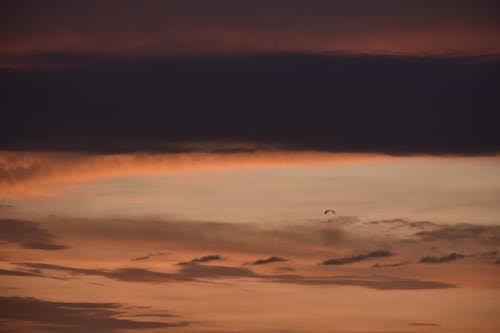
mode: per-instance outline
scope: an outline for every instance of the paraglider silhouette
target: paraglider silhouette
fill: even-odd
[[[324,211],[324,215],[327,215],[330,211],[332,214],[336,214],[334,210],[330,209]],[[331,222],[331,219],[329,219],[329,222]]]

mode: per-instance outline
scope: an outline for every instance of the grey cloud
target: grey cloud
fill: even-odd
[[[464,258],[465,256],[461,254],[457,253],[451,253],[451,254],[444,256],[440,257],[428,256],[424,257],[419,260],[420,263],[444,263]]]
[[[136,330],[153,329],[186,326],[188,322],[180,322],[140,321],[116,318],[119,316],[126,314],[122,309],[120,304],[112,303],[82,303],[54,302],[34,298],[20,297],[0,297],[0,317],[6,327],[12,326],[18,329],[24,325],[28,325],[32,328],[34,324],[42,328],[40,331],[61,332],[84,332],[107,333],[118,332],[122,330]]]
[[[383,250],[379,250],[377,251],[373,251],[365,254],[354,256],[341,258],[333,259],[326,260],[321,263],[324,265],[341,265],[353,263],[373,258],[382,257],[386,257],[394,255],[391,252]]]
[[[9,219],[0,219],[0,240],[3,241],[18,244],[24,248],[29,249],[52,250],[57,250],[66,249],[66,246],[54,243],[53,238],[47,231],[43,229],[35,222],[25,220]]]
[[[255,265],[259,265],[271,263],[278,262],[284,262],[289,261],[286,259],[281,257],[275,256],[273,256],[266,259],[259,259],[253,262],[252,264]]]
[[[186,262],[181,262],[177,264],[179,265],[186,265],[190,264],[203,263],[216,260],[220,260],[221,259],[220,255],[209,255],[198,258],[195,258],[190,261]]]

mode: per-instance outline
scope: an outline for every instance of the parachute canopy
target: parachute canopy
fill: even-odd
[[[334,214],[336,214],[334,210],[328,209],[329,210],[325,210],[324,214],[326,215],[327,214],[330,212]]]

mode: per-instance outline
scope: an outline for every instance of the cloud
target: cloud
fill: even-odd
[[[341,265],[353,263],[361,261],[379,257],[386,257],[394,255],[389,251],[381,250],[377,250],[379,251],[374,251],[364,254],[355,256],[333,259],[329,259],[322,262],[323,265]]]
[[[130,244],[147,242],[152,246],[162,247],[167,243],[178,250],[189,250],[208,253],[235,252],[267,255],[271,253],[296,254],[305,251],[317,251],[319,248],[342,244],[344,240],[344,231],[317,224],[300,224],[294,225],[220,222],[202,222],[171,218],[166,220],[146,218],[130,219],[103,219],[99,218],[91,219],[77,219],[52,217],[42,222],[46,227],[70,244],[73,242],[93,244],[101,242],[112,242],[117,246],[126,246],[130,249]]]
[[[0,297],[0,318],[2,318],[4,327],[20,327],[36,325],[52,332],[94,332],[98,333],[113,332],[118,332],[124,330],[136,330],[155,329],[187,326],[188,322],[179,322],[139,321],[128,319],[116,318],[126,314],[122,309],[120,304],[112,303],[81,303],[59,302],[48,301],[34,298],[22,297]]]
[[[489,225],[456,224],[458,225],[445,226],[441,226],[435,230],[423,231],[415,233],[415,236],[425,241],[448,241],[452,242],[463,241],[473,241],[490,245],[500,245],[500,226]]]
[[[162,252],[159,252],[155,253],[148,253],[147,255],[134,258],[131,259],[131,261],[138,261],[147,260],[151,258],[151,257],[160,256],[164,255],[166,253]]]
[[[437,289],[456,288],[455,284],[433,281],[429,281],[407,278],[403,278],[384,276],[355,276],[311,277],[307,277],[296,275],[282,275],[280,276],[269,277],[268,281],[283,283],[290,283],[308,285],[332,285],[355,286],[381,290],[406,290],[429,289]]]
[[[284,262],[288,260],[281,257],[275,256],[273,256],[266,259],[259,259],[253,262],[252,264],[255,265],[259,265],[271,263],[278,262]]]
[[[257,146],[253,152],[236,152],[231,146],[227,147],[223,142],[212,147],[206,144],[198,144],[188,145],[182,144],[169,153],[145,153],[103,154],[23,152],[0,152],[0,186],[4,197],[19,197],[33,195],[42,195],[53,189],[107,178],[160,173],[173,173],[194,171],[217,170],[258,167],[333,165],[358,164],[368,160],[373,161],[388,159],[386,156],[370,154],[336,154],[306,151],[302,152],[269,150],[259,151]],[[232,153],[224,152],[225,148],[232,149]]]
[[[7,276],[12,276],[31,277],[50,277],[35,272],[23,271],[17,271],[2,269],[0,269],[0,275]]]
[[[377,3],[362,1],[355,4],[341,1],[320,1],[308,2],[306,7],[300,0],[253,2],[240,3],[228,0],[219,0],[212,4],[195,4],[184,1],[151,2],[136,11],[137,1],[124,1],[118,11],[112,1],[89,1],[72,3],[57,7],[37,2],[24,5],[13,2],[2,4],[2,18],[8,18],[3,27],[0,54],[11,55],[4,60],[14,64],[16,59],[25,54],[68,52],[80,54],[114,54],[133,57],[184,54],[188,55],[277,51],[329,52],[407,54],[500,53],[495,33],[500,29],[497,18],[498,6],[494,1],[481,1],[479,5],[474,3],[450,1],[426,2],[412,1],[402,3],[394,0]]]
[[[221,259],[220,255],[209,255],[198,258],[195,258],[190,261],[186,262],[181,262],[177,264],[179,265],[187,265],[192,264],[203,263]]]
[[[237,278],[240,277],[259,277],[259,275],[245,268],[226,266],[208,266],[195,264],[183,265],[177,273],[166,273],[137,268],[119,268],[111,270],[101,269],[87,269],[56,265],[41,263],[33,263],[27,262],[18,264],[23,267],[59,271],[74,274],[101,276],[114,280],[132,282],[143,282],[160,283],[171,282],[194,281],[201,279]]]
[[[19,265],[30,268],[50,270],[65,272],[71,274],[89,275],[106,277],[107,278],[120,281],[133,282],[145,282],[156,283],[175,282],[192,280],[189,276],[172,273],[165,273],[139,268],[119,268],[110,270],[102,269],[94,269],[78,268],[41,263],[34,263],[26,262]]]
[[[409,262],[407,261],[404,262],[394,263],[385,264],[381,264],[377,263],[372,266],[373,268],[377,268],[394,267],[398,267],[409,264]]]
[[[195,264],[183,265],[179,271],[175,273],[166,273],[134,268],[123,268],[111,270],[93,269],[85,269],[39,263],[21,263],[20,266],[29,268],[53,270],[76,274],[103,276],[107,278],[121,281],[132,282],[164,283],[173,282],[204,282],[206,280],[252,278],[262,282],[287,283],[305,285],[332,285],[355,286],[384,290],[415,289],[435,289],[452,288],[456,287],[454,284],[442,282],[374,275],[368,276],[307,276],[295,274],[269,275],[256,273],[246,268],[229,266],[212,266]]]
[[[194,152],[218,152],[217,147],[237,147],[237,151],[279,150],[294,151],[353,152],[397,154],[473,155],[500,153],[500,140],[498,114],[500,99],[495,88],[500,84],[500,62],[491,59],[436,57],[341,55],[301,53],[274,53],[266,54],[152,58],[130,58],[123,60],[96,56],[85,60],[83,66],[54,70],[0,70],[0,84],[4,93],[2,104],[5,120],[0,123],[0,150],[98,153],[162,152],[167,153]],[[81,61],[62,54],[59,58],[76,62]]]
[[[438,327],[439,325],[435,323],[431,323],[411,322],[413,323],[408,323],[408,325],[413,326],[429,326],[429,327],[431,326]]]
[[[0,240],[6,242],[18,244],[22,247],[28,249],[51,250],[59,250],[66,249],[66,246],[54,243],[53,238],[48,232],[40,227],[37,223],[25,220],[9,219],[4,219],[0,218]]]
[[[251,278],[262,277],[248,269],[240,267],[222,266],[209,266],[194,264],[192,265],[186,265],[182,267],[179,273],[181,275],[192,279],[205,278],[217,279],[222,278],[242,278],[246,277]]]
[[[395,229],[403,228],[418,229],[424,229],[433,228],[437,226],[435,223],[428,221],[409,221],[402,219],[393,219],[389,220],[371,221],[369,223],[373,225],[389,225],[393,227]]]
[[[465,256],[461,254],[457,253],[451,253],[451,254],[444,256],[440,257],[428,256],[424,257],[419,260],[420,263],[444,263],[464,258]]]

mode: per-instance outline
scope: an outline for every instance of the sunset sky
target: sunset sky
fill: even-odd
[[[500,5],[495,1],[367,1],[251,0],[105,1],[0,1],[0,332],[193,333],[429,333],[499,332],[500,326]]]

